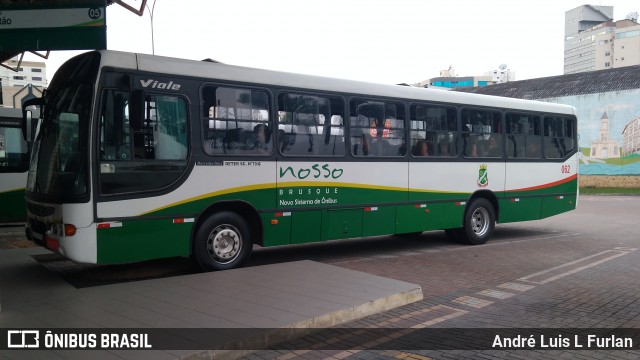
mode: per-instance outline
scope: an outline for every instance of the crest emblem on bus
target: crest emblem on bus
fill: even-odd
[[[488,173],[487,168],[488,168],[486,164],[481,164],[480,167],[478,176],[477,185],[480,187],[484,187],[488,186]]]

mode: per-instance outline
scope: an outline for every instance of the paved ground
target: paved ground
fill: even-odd
[[[534,329],[565,328],[571,331],[581,328],[597,333],[601,329],[640,329],[640,231],[637,225],[640,212],[640,196],[582,196],[577,211],[540,221],[499,225],[491,242],[482,246],[466,246],[449,242],[442,232],[428,232],[414,238],[385,237],[256,250],[248,267],[307,259],[420,285],[424,296],[422,301],[346,324],[331,332],[285,342],[270,350],[256,352],[244,358],[249,359],[373,359],[478,358],[487,359],[562,358],[635,359],[640,357],[640,343],[635,341],[632,349],[575,351],[570,348],[551,350],[445,350],[433,342],[438,333],[450,334],[452,339],[465,339],[465,328],[476,329],[477,334],[484,336],[494,328]],[[188,273],[191,266],[179,259],[135,267],[147,275],[158,276],[177,268]],[[353,334],[363,328],[366,339],[350,339],[346,346],[338,337],[342,328],[350,329],[343,333]],[[131,268],[120,267],[106,273],[107,281],[118,282]],[[84,286],[98,285],[86,279],[79,281]],[[75,269],[60,271],[67,276]],[[375,329],[392,336],[382,337]],[[522,336],[530,335],[528,330],[522,330]]]
[[[341,327],[364,329],[384,329],[393,335],[396,330],[412,333],[406,329],[451,329],[453,338],[465,328],[473,328],[485,336],[487,328],[567,328],[571,331],[585,327],[595,333],[604,328],[621,328],[640,329],[640,231],[637,225],[640,214],[640,197],[628,196],[581,197],[577,211],[541,221],[498,225],[494,239],[486,245],[471,247],[448,243],[441,232],[426,232],[418,238],[400,241],[387,238],[318,246],[311,258],[347,268],[419,284],[423,288],[424,300],[380,314],[346,324]],[[412,336],[404,336],[394,342],[393,336],[369,341],[366,346],[354,345],[350,351],[342,344],[339,350],[329,351],[337,339],[309,338],[285,343],[271,351],[256,352],[246,359],[316,359],[320,358],[351,359],[415,359],[434,358],[438,359],[479,358],[486,359],[561,358],[635,359],[640,357],[640,342],[636,336],[633,349],[588,351],[559,350],[495,350],[475,351],[453,350],[420,350],[438,348],[429,338],[434,332],[419,330]],[[290,249],[258,256],[256,261],[267,262],[279,258],[295,258],[303,253],[303,249]],[[530,331],[515,331],[527,336]],[[363,350],[364,346],[380,350]],[[308,351],[315,347],[323,351]]]
[[[141,274],[132,277],[120,272],[120,282],[108,285],[78,287],[58,275],[84,273],[95,274],[108,273],[111,267],[106,268],[68,265],[41,247],[0,249],[0,359],[84,359],[89,358],[112,359],[196,359],[213,357],[227,359],[239,357],[242,349],[269,346],[290,338],[289,328],[297,329],[298,334],[309,328],[327,328],[420,300],[423,294],[417,285],[309,260],[294,261],[215,272],[168,276],[138,281]],[[153,349],[143,352],[116,350],[101,350],[77,351],[65,349],[47,349],[48,330],[65,335],[84,331],[91,334],[118,331],[147,334]],[[11,348],[21,342],[11,335],[19,330],[39,331],[38,340],[42,350]],[[157,275],[157,264],[141,266],[142,276]],[[6,244],[13,243],[12,229],[4,229]],[[86,276],[81,278],[83,286],[89,283]],[[135,264],[128,268],[135,271]],[[72,348],[78,345],[70,342]]]

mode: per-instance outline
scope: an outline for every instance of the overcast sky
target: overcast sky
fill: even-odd
[[[281,0],[156,0],[154,14],[155,55],[159,55],[199,60],[210,58],[229,64],[383,83],[413,83],[439,76],[439,71],[452,66],[459,76],[480,75],[503,64],[516,73],[516,80],[561,75],[563,70],[564,12],[587,3],[579,0],[545,0],[525,1],[501,0]],[[115,4],[107,7],[107,40],[109,49],[145,53],[152,53],[150,16],[148,10],[140,17]],[[614,20],[623,19],[629,12],[640,12],[640,2],[629,0],[594,1],[592,5],[614,6]],[[80,52],[55,51],[46,62],[49,81],[62,62]],[[142,0],[125,0],[133,6],[139,7]],[[27,59],[42,61],[32,55]],[[155,0],[148,0],[150,8]]]

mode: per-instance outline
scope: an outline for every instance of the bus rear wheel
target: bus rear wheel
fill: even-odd
[[[462,229],[457,229],[457,236],[458,236],[467,243],[474,245],[479,245],[487,242],[493,232],[495,225],[495,211],[491,202],[484,198],[476,198],[470,202],[465,212]]]
[[[212,215],[203,222],[196,233],[193,246],[193,257],[196,263],[203,271],[224,270],[240,267],[248,260],[252,246],[248,224],[244,219],[235,213],[231,212],[220,212]]]

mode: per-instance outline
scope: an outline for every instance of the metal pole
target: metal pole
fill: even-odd
[[[149,7],[145,2],[145,6],[149,11],[151,23],[151,27],[152,45],[152,54],[155,55],[154,37],[154,33],[153,18],[156,1],[157,0],[154,0],[154,1],[152,6],[150,10]]]

